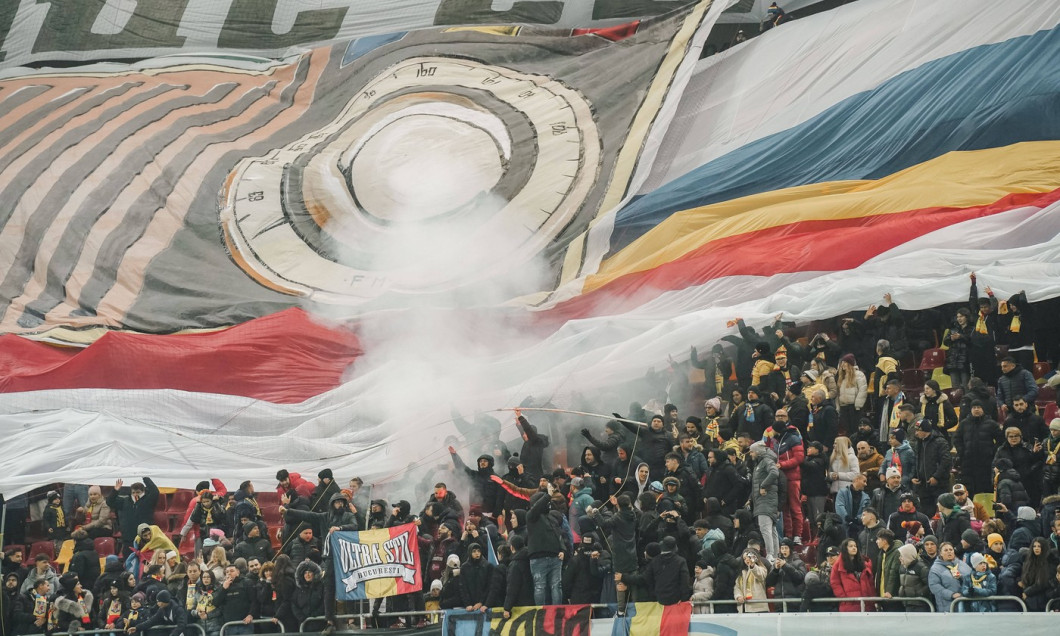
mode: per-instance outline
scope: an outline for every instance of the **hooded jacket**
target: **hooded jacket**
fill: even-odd
[[[324,614],[324,583],[320,567],[313,562],[307,560],[297,565],[295,579],[295,589],[291,602],[291,609],[299,625],[308,617],[320,616]],[[308,571],[313,572],[315,576],[311,582],[307,583],[303,575]]]
[[[544,449],[550,445],[548,437],[539,433],[536,427],[528,422],[526,418],[520,415],[517,419],[516,423],[521,433],[525,437],[520,456],[526,472],[535,478],[545,474],[543,469]]]
[[[595,436],[587,429],[582,429],[581,434],[594,448],[599,449],[599,453],[596,458],[605,466],[613,465],[617,457],[617,450],[625,441],[621,431],[621,426],[619,422],[615,420],[611,420],[606,425],[605,432],[606,436],[602,438]],[[583,454],[583,465],[584,463],[584,452]]]
[[[930,398],[922,394],[920,398],[920,414],[924,420],[931,421],[939,430],[950,431],[958,424],[957,416],[952,404],[949,400],[947,394],[939,392],[935,397]]]
[[[573,605],[599,603],[604,577],[611,574],[611,556],[595,533],[588,533],[582,537],[583,542],[575,552],[564,569],[563,578],[564,597]],[[597,558],[590,556],[595,552],[599,554]]]
[[[466,474],[470,480],[469,499],[470,505],[479,505],[484,512],[496,514],[502,509],[504,501],[504,492],[491,478],[496,475],[494,468],[495,461],[492,455],[484,454],[477,458],[475,468],[467,467],[457,453],[453,452],[451,456],[457,470]],[[486,468],[480,468],[478,464],[484,459],[488,464]]]
[[[469,607],[478,604],[488,605],[491,594],[491,584],[493,580],[495,568],[487,560],[482,547],[474,543],[472,548],[477,547],[481,556],[477,559],[470,557],[471,549],[467,560],[461,564],[461,572],[457,580],[459,587],[462,606]]]
[[[775,520],[779,515],[778,484],[778,470],[775,453],[759,441],[750,446],[757,458],[752,477],[752,484],[751,497],[754,514],[760,516],[768,516]],[[764,489],[765,494],[761,494]]]
[[[601,530],[610,534],[609,545],[612,551],[614,572],[625,574],[635,572],[638,566],[637,553],[637,512],[632,508],[620,508],[616,511],[596,510],[592,516]]]
[[[652,429],[650,425],[642,426],[623,421],[621,423],[632,435],[639,453],[644,462],[648,464],[652,479],[660,479],[665,472],[665,455],[671,450],[673,439],[672,434],[665,426],[659,431]],[[626,472],[619,470],[620,461],[612,473],[617,477],[623,476]]]

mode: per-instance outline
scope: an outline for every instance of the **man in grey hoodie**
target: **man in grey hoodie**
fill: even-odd
[[[779,514],[777,455],[760,441],[751,445],[749,451],[755,465],[752,475],[752,486],[751,497],[752,505],[764,542],[768,560],[771,564],[779,552],[779,539],[776,527],[776,521]]]

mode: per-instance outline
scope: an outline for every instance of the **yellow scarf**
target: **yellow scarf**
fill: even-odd
[[[57,527],[62,528],[66,526],[65,518],[63,510],[61,506],[51,506],[55,509],[57,522],[56,520]]]
[[[1021,324],[1019,314],[1014,314],[1011,319],[1009,327],[1009,331],[1012,333],[1020,333]]]
[[[987,315],[980,311],[976,323],[975,328],[975,332],[979,334],[984,334],[984,335],[989,333],[985,319]]]

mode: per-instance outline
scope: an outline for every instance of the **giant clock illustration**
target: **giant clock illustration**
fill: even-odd
[[[490,275],[503,263],[521,263],[541,251],[573,219],[599,177],[601,142],[591,105],[583,95],[551,77],[458,57],[422,56],[401,60],[365,83],[331,122],[281,148],[237,163],[221,192],[221,231],[232,258],[259,283],[279,291],[332,304],[357,305],[387,292],[417,294],[444,291]]]

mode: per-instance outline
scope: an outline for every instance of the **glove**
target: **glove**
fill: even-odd
[[[591,436],[591,432],[587,428],[583,428],[580,432],[583,437],[588,438]]]

